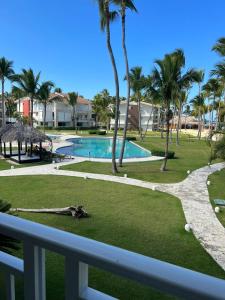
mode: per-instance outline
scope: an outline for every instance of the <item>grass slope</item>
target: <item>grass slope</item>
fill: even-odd
[[[184,227],[185,221],[180,201],[170,195],[145,189],[113,183],[77,178],[50,176],[26,176],[22,177],[11,177],[1,178],[0,184],[1,198],[9,201],[14,207],[35,208],[50,207],[62,207],[74,204],[82,204],[92,216],[88,219],[76,220],[69,217],[41,214],[21,213],[19,216],[100,241],[136,252],[218,277],[225,278],[225,274],[220,268],[203,249],[193,235],[185,232]],[[170,299],[172,298],[147,288],[96,269],[90,269],[90,286],[121,299]],[[63,299],[64,266],[62,257],[52,253],[47,254],[47,277],[48,299],[58,300]],[[21,283],[17,291],[18,299],[22,299]]]

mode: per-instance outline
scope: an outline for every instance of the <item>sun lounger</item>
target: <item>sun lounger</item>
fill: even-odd
[[[219,199],[214,199],[214,201],[215,205],[224,206],[225,206],[225,200]]]

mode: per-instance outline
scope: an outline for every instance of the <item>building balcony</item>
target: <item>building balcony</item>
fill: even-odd
[[[23,260],[0,251],[0,270],[5,276],[5,285],[7,300],[12,300],[16,299],[15,290],[15,277],[22,277],[24,285],[24,300],[46,300],[45,257],[45,250],[49,250],[65,257],[65,300],[77,299],[96,300],[111,300],[116,299],[111,296],[91,288],[88,285],[88,270],[90,265],[145,285],[184,299],[224,299],[225,291],[225,281],[148,257],[89,239],[36,223],[13,216],[0,213],[0,233],[21,240],[23,244]]]

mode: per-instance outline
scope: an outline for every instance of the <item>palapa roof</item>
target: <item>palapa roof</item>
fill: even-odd
[[[16,141],[21,142],[36,143],[43,142],[47,140],[51,141],[50,137],[49,137],[40,131],[28,125],[24,125],[21,123],[16,123],[14,124],[8,124],[4,126],[0,129],[0,138],[2,142],[11,142]]]

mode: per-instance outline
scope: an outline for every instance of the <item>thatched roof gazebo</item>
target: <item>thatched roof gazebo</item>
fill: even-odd
[[[18,161],[19,163],[24,162],[41,160],[42,149],[42,142],[51,141],[51,139],[40,131],[32,127],[27,125],[23,125],[21,122],[13,124],[8,124],[0,129],[0,151],[4,157],[9,157],[14,160]],[[33,144],[39,144],[39,157],[33,155]],[[17,151],[14,151],[11,144],[16,142],[17,147]],[[9,145],[9,151],[5,149],[7,142]]]

